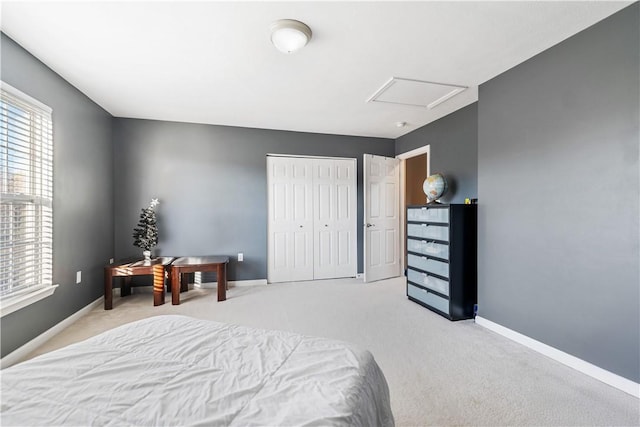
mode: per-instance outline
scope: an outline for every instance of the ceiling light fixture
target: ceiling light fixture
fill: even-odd
[[[271,24],[271,41],[277,49],[284,53],[293,53],[306,45],[312,37],[311,29],[305,24],[299,21],[290,19],[282,19]]]

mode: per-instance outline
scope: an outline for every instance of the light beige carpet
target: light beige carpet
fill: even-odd
[[[183,314],[195,317],[268,329],[277,329],[349,341],[370,350],[385,374],[390,387],[392,408],[398,426],[447,425],[563,425],[640,426],[640,400],[569,368],[476,325],[473,321],[451,322],[406,299],[403,278],[366,284],[356,278],[232,288],[228,291],[228,301],[217,303],[214,290],[192,290],[182,296],[182,305],[172,306],[168,295],[164,306],[153,307],[151,293],[142,290],[127,298],[114,297],[114,308],[110,311],[96,308],[34,352],[31,357],[83,339],[125,323],[160,314]]]

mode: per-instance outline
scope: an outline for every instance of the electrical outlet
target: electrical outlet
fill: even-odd
[[[243,262],[244,256],[243,258],[243,253],[238,253],[238,262]]]
[[[114,258],[110,258],[109,260],[109,264],[113,264],[114,262]]]
[[[76,274],[76,284],[82,283],[81,282],[81,271],[77,271]]]

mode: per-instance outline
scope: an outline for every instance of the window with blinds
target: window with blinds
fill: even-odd
[[[53,184],[52,112],[50,108],[3,82],[0,88],[0,207],[1,211],[0,226],[0,301],[6,301],[17,296],[37,291],[43,287],[52,286]]]

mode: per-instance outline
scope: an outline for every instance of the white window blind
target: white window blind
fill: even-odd
[[[43,287],[52,286],[53,184],[52,112],[50,108],[6,84],[0,85],[0,207],[1,211],[0,226],[0,301],[5,301],[13,297],[37,291]]]

